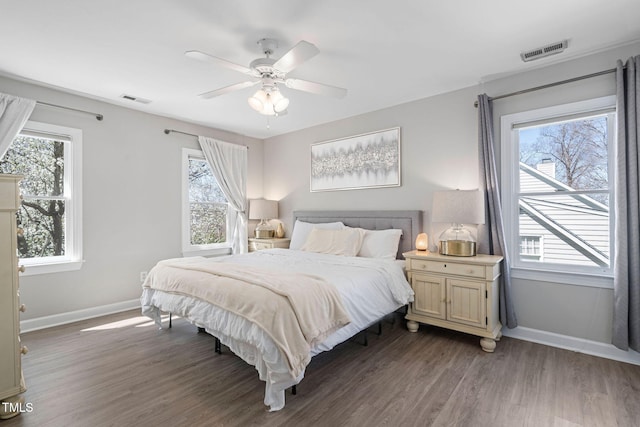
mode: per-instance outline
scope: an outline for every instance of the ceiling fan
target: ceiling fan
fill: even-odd
[[[261,84],[262,86],[253,96],[248,99],[249,105],[255,110],[264,115],[280,115],[286,112],[290,101],[280,93],[278,85],[283,85],[289,88],[316,94],[342,98],[347,95],[347,89],[299,79],[287,78],[287,74],[303,63],[319,53],[319,49],[312,43],[302,40],[277,60],[270,58],[278,44],[275,39],[263,38],[257,42],[266,57],[255,59],[247,67],[195,50],[184,52],[187,57],[198,60],[224,66],[249,76],[251,80],[246,81],[203,93],[198,96],[207,99],[212,98],[238,90]]]

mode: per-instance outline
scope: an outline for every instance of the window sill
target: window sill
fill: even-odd
[[[63,272],[80,270],[84,261],[66,261],[46,263],[34,264],[27,264],[20,262],[20,266],[24,266],[25,270],[20,276],[28,276],[44,274]]]
[[[512,278],[555,283],[580,286],[613,289],[613,277],[600,275],[561,272],[555,271],[549,271],[533,269],[517,268],[511,267],[511,276]]]

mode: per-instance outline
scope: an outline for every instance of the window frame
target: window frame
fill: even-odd
[[[614,195],[614,167],[613,163],[616,137],[615,118],[616,96],[606,96],[588,100],[563,104],[505,115],[501,117],[501,178],[502,184],[501,199],[505,223],[505,237],[511,259],[511,277],[524,279],[593,287],[613,288],[614,233],[614,217],[612,208],[615,202]],[[520,171],[519,160],[518,125],[553,120],[561,121],[568,116],[586,116],[608,110],[613,111],[613,119],[609,126],[608,138],[609,212],[609,232],[610,262],[608,268],[566,264],[560,264],[529,261],[520,259],[519,212],[518,202],[520,194],[519,189],[519,177]]]
[[[543,258],[544,250],[544,235],[519,234],[519,256]],[[533,249],[534,249],[531,253],[523,252],[522,248],[523,238],[526,243],[530,241],[533,242]],[[535,250],[535,243],[536,239],[538,244],[537,253]],[[528,249],[528,245],[526,245]]]
[[[181,241],[182,253],[184,257],[191,256],[212,256],[227,255],[231,253],[232,249],[232,244],[229,240],[232,231],[230,226],[228,214],[230,207],[227,203],[226,233],[227,241],[223,243],[218,243],[202,245],[191,245],[189,193],[189,159],[207,160],[201,150],[186,148],[182,148],[182,202],[182,213],[181,220],[182,224]]]
[[[79,129],[47,123],[32,121],[27,121],[19,135],[26,131],[38,133],[44,136],[59,137],[64,140],[64,189],[65,211],[65,255],[57,257],[20,258],[18,262],[26,268],[22,276],[36,275],[79,270],[83,265],[82,208],[82,141],[83,131]]]

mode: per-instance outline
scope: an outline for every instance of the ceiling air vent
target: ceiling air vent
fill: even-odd
[[[125,94],[124,94],[119,97],[126,100],[127,100],[136,102],[144,104],[148,104],[152,101],[146,99],[129,95]]]
[[[522,60],[526,62],[538,59],[563,52],[568,46],[568,40],[564,40],[559,42],[554,43],[541,47],[524,52],[520,54]]]

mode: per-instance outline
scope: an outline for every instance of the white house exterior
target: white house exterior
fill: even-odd
[[[542,163],[533,168],[521,162],[519,175],[520,183],[519,214],[520,256],[523,260],[591,266],[608,266],[610,262],[609,243],[610,230],[609,211],[608,206],[584,194],[570,194],[576,190],[555,179],[555,166],[553,162]],[[558,192],[558,195],[551,194],[526,196],[527,192],[538,194],[542,192]]]

